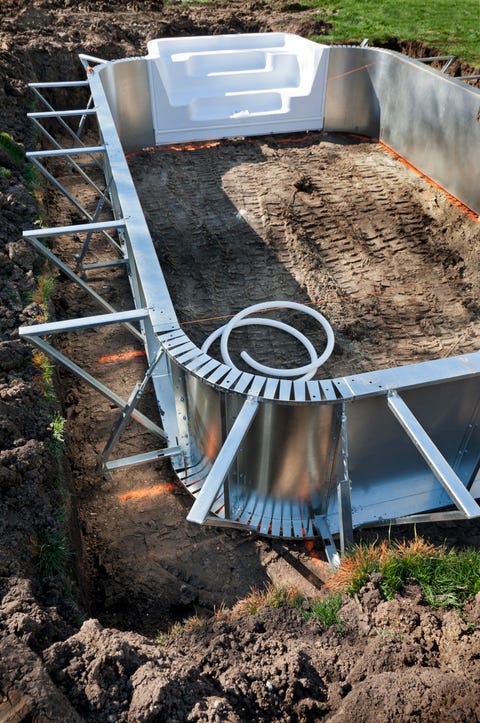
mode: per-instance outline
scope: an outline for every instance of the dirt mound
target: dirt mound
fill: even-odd
[[[123,633],[103,627],[95,620],[87,620],[76,634],[45,649],[42,656],[45,669],[39,668],[39,660],[27,649],[21,702],[27,711],[31,693],[41,680],[63,716],[43,719],[92,721],[232,721],[314,721],[319,719],[360,722],[377,721],[380,713],[384,721],[475,721],[480,717],[480,685],[478,670],[480,599],[468,608],[468,620],[454,611],[433,611],[423,604],[419,589],[411,585],[403,596],[389,602],[383,602],[377,589],[370,583],[355,600],[347,599],[339,613],[341,625],[326,630],[319,622],[305,622],[300,612],[288,607],[235,617],[220,612],[213,621],[198,622],[196,628],[178,633],[161,646],[133,633]],[[5,642],[4,670],[8,665],[11,636]],[[35,709],[47,713],[44,694]]]
[[[115,418],[114,410],[62,374],[64,408],[45,396],[41,368],[32,362],[32,351],[17,337],[18,326],[36,321],[43,313],[35,279],[42,267],[38,258],[21,238],[22,231],[44,221],[70,223],[73,216],[65,200],[45,189],[41,213],[23,159],[0,152],[0,721],[247,721],[368,720],[470,721],[480,719],[479,636],[480,600],[471,601],[463,612],[429,610],[414,587],[393,602],[384,603],[372,584],[355,600],[346,600],[340,612],[343,627],[326,630],[317,623],[305,623],[300,612],[287,608],[234,618],[212,610],[235,603],[255,583],[293,581],[311,594],[321,585],[324,568],[302,545],[270,545],[241,534],[191,528],[184,522],[189,500],[175,487],[169,469],[160,466],[102,483],[95,473],[95,457]],[[82,78],[77,52],[112,58],[144,54],[147,40],[160,36],[277,30],[320,35],[328,28],[328,15],[304,2],[213,2],[206,7],[151,0],[100,2],[64,0],[3,0],[0,33],[0,129],[29,150],[39,141],[25,114],[35,108],[26,83]],[[39,577],[36,557],[42,534],[60,533],[65,524],[58,509],[71,517],[73,560],[81,584],[69,583],[62,574]],[[63,467],[69,491],[59,485],[51,419],[60,411],[68,418],[69,464]],[[90,312],[90,306],[58,278],[56,316]],[[155,632],[196,611],[198,626],[166,639],[161,647],[151,640]],[[141,357],[136,365],[103,372],[133,387],[144,367]],[[90,339],[95,363],[104,343],[114,352],[125,351],[126,336]],[[480,544],[477,523],[461,529],[452,524],[448,534]],[[123,299],[124,286],[112,275],[107,293],[116,301]],[[155,498],[133,494],[153,484],[159,491]],[[98,614],[102,622],[83,618],[74,598],[89,615]],[[77,349],[77,362],[88,362],[88,349]],[[71,102],[66,93],[59,96],[64,108]],[[450,270],[455,274],[462,267],[455,258]],[[136,429],[123,441],[133,446]],[[308,183],[296,189],[308,195]],[[298,220],[290,218],[293,234]],[[121,632],[111,626],[138,631]]]

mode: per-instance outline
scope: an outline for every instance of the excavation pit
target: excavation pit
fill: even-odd
[[[70,112],[82,119],[95,115],[101,132],[98,145],[29,154],[34,162],[86,155],[99,159],[107,183],[92,214],[76,203],[88,221],[73,226],[25,232],[34,246],[103,306],[107,313],[28,328],[21,333],[93,386],[123,411],[97,457],[104,474],[168,458],[181,485],[195,498],[187,521],[237,528],[273,538],[321,540],[332,563],[337,559],[333,535],[339,535],[342,549],[352,537],[352,528],[373,524],[477,517],[480,476],[477,331],[478,225],[478,90],[399,54],[375,49],[321,46],[285,33],[151,40],[147,57],[111,63],[82,55],[94,106]],[[213,330],[252,303],[276,306],[281,301],[318,309],[333,326],[336,341],[332,354],[314,377],[289,372],[308,361],[288,335],[253,325],[232,334],[232,361],[201,345]],[[109,327],[120,324],[145,346],[148,368],[140,385],[114,392],[56,351],[43,337],[57,333]],[[161,447],[122,457],[111,455],[131,418],[164,443]],[[127,268],[133,300],[114,307],[101,291],[101,276]],[[67,234],[82,241],[74,272],[51,252],[40,239]],[[325,344],[325,333],[305,315],[293,313],[286,320],[304,331],[320,354]],[[101,233],[113,247],[113,259],[89,263],[93,234]],[[238,359],[244,347],[268,367],[282,367],[280,372],[257,373]],[[152,384],[160,419],[146,416],[139,405],[144,391]]]

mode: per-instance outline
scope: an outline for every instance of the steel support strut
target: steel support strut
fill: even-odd
[[[346,407],[345,402],[342,405],[341,430],[341,446],[343,473],[343,478],[337,486],[340,539],[340,544],[341,554],[344,554],[346,550],[353,542],[353,527],[352,516],[351,493],[351,483],[349,475],[348,436]]]
[[[233,463],[240,446],[252,423],[258,410],[258,401],[254,399],[246,399],[227,437],[204,482],[200,492],[187,517],[188,521],[200,524],[204,523],[209,514],[213,504],[219,495],[223,484]]]
[[[108,461],[110,454],[117,443],[122,433],[132,416],[135,412],[139,402],[165,350],[160,347],[154,359],[147,370],[143,381],[135,386],[117,422],[112,429],[110,436],[102,452],[98,457],[99,468],[104,471],[129,465],[130,464],[140,464],[140,457],[144,461],[150,461],[150,459],[156,459],[162,456],[173,456],[180,453],[181,450],[177,447],[166,450],[159,450],[153,453],[147,453],[148,456],[142,455],[138,455],[120,460]]]
[[[480,507],[433,442],[404,401],[396,391],[391,391],[387,397],[388,406],[400,424],[446,491],[457,508],[468,518],[480,516]]]
[[[130,311],[108,314],[36,325],[29,327],[20,327],[19,332],[20,337],[26,338],[50,357],[75,374],[123,410],[128,407],[128,402],[93,376],[40,337],[46,335],[90,328],[95,328],[115,323],[126,323],[131,321],[146,319],[149,314],[148,308]],[[163,439],[168,439],[165,431],[142,413],[134,408],[129,412],[129,417],[133,418],[151,432]]]

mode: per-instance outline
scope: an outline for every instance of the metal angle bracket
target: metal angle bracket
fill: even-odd
[[[329,562],[332,567],[338,568],[341,563],[341,558],[339,554],[334,541],[327,522],[324,516],[315,517],[315,525],[320,533],[323,542],[326,555]]]

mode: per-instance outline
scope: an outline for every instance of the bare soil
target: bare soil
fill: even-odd
[[[38,221],[38,203],[31,195],[21,168],[0,152],[0,210],[0,721],[342,721],[474,721],[480,719],[480,599],[470,600],[463,611],[429,609],[416,586],[408,586],[394,602],[384,602],[373,580],[356,599],[344,599],[341,630],[303,621],[300,613],[287,608],[234,617],[221,612],[267,581],[293,584],[310,596],[320,591],[326,572],[321,550],[303,545],[268,542],[240,532],[197,528],[184,522],[190,501],[163,463],[116,473],[111,481],[97,476],[95,455],[102,450],[118,411],[66,372],[57,377],[61,403],[46,400],[30,349],[18,339],[17,326],[35,322],[41,310],[31,297],[42,262],[20,237]],[[478,224],[378,147],[336,136],[291,142],[263,139],[190,152],[137,155],[131,160],[152,230],[182,322],[231,313],[251,302],[278,297],[317,302],[334,326],[338,343],[324,375],[408,362],[474,349],[478,322]],[[77,52],[112,58],[144,54],[147,39],[163,36],[277,30],[321,35],[330,17],[302,3],[226,2],[188,8],[181,3],[20,1],[0,4],[0,127],[29,150],[39,143],[25,117],[34,106],[27,82],[82,78]],[[145,358],[124,353],[142,351],[125,329],[110,329],[59,338],[60,349],[126,398],[145,370]],[[45,530],[61,530],[66,524],[71,531],[71,573],[39,577],[32,542]],[[83,291],[57,276],[53,312],[58,319],[98,313],[98,307]],[[480,546],[479,523],[431,526],[424,531],[434,542]],[[117,308],[130,308],[127,282],[118,268],[88,279]],[[51,225],[78,222],[79,214],[61,195],[45,187],[44,210]],[[66,418],[68,446],[61,484],[51,445],[53,413],[61,411]],[[141,191],[146,159],[151,174],[168,169],[163,211],[158,211],[161,198]],[[123,437],[118,453],[132,454],[159,443],[133,424]],[[199,623],[158,645],[154,635],[195,612]],[[87,205],[93,201],[74,176],[55,166],[64,183]],[[55,252],[70,262],[81,241],[67,237],[58,240]],[[92,261],[105,259],[108,250],[99,237],[92,240]],[[298,352],[272,340],[271,347],[286,362]],[[207,323],[190,325],[191,337],[200,342],[211,328]],[[143,411],[156,415],[153,397],[146,395]],[[407,50],[424,55],[440,53],[418,46]],[[248,340],[262,353],[262,337]],[[457,62],[451,72],[472,72]],[[59,102],[72,107],[66,92]],[[187,269],[189,286],[181,286]]]
[[[321,371],[321,377],[328,378],[417,362],[476,350],[480,326],[477,301],[480,264],[478,223],[431,185],[377,144],[346,137],[313,134],[302,138],[276,137],[221,144],[211,149],[143,151],[131,157],[130,166],[179,318],[188,334],[198,345],[227,318],[248,305],[280,298],[313,305],[329,319],[337,338],[334,352]],[[254,357],[272,366],[300,365],[306,361],[299,356],[298,343],[282,334],[253,330],[243,330],[241,338]],[[307,334],[320,354],[325,342],[321,328],[302,316],[295,325]]]

